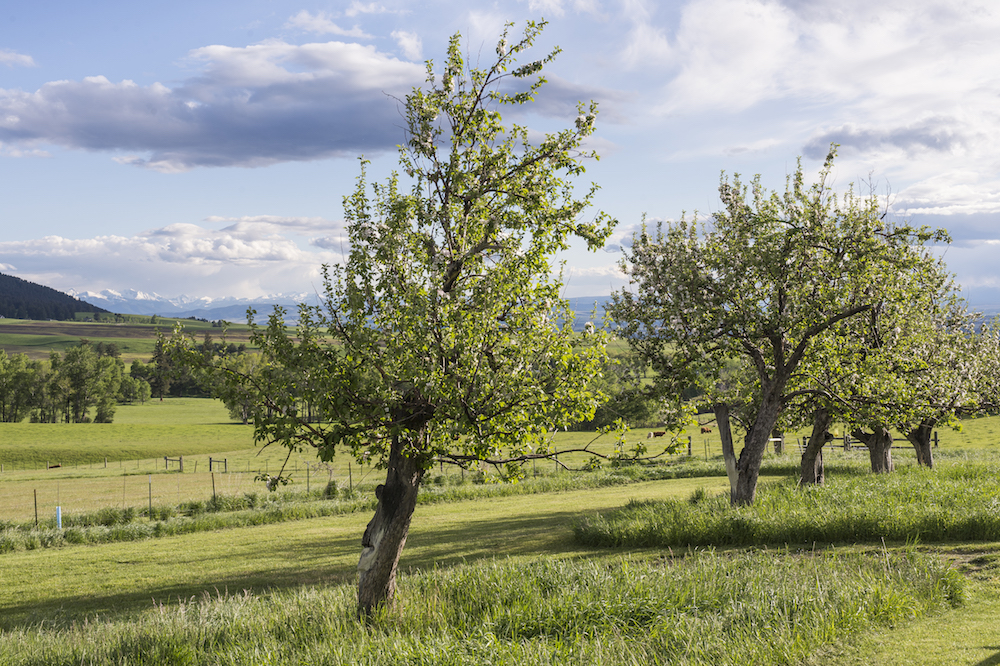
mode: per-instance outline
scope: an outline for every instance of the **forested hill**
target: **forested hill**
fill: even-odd
[[[7,318],[46,320],[50,319],[63,320],[73,320],[77,312],[100,313],[107,313],[108,311],[77,299],[51,288],[26,281],[16,277],[0,274],[0,316]]]

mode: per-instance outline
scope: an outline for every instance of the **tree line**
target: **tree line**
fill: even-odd
[[[127,367],[115,342],[93,342],[85,339],[62,354],[53,351],[47,360],[32,360],[23,354],[11,355],[0,349],[0,422],[71,423],[111,423],[119,404],[144,403],[152,398],[189,396],[210,397],[215,391],[210,375],[174,363],[169,355],[164,352],[164,341],[158,341],[152,357],[148,362],[136,359]],[[199,351],[221,357],[245,352],[245,346],[213,342],[207,335],[205,341],[198,346]]]
[[[112,423],[118,403],[144,402],[151,397],[151,389],[147,380],[132,375],[118,356],[114,345],[93,344],[84,340],[77,346],[69,349],[63,354],[52,352],[48,360],[33,360],[22,354],[10,356],[0,349],[0,422],[19,422],[26,419],[39,423]]]

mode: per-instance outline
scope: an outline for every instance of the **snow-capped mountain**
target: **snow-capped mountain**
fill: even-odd
[[[302,302],[313,304],[318,303],[316,294],[278,294],[255,298],[220,298],[180,296],[169,298],[153,293],[130,289],[118,291],[109,289],[99,292],[70,290],[70,294],[83,301],[119,314],[156,315],[184,318],[192,316],[211,320],[224,319],[231,321],[245,321],[247,309],[252,307],[264,316],[270,313],[275,304],[293,310]]]
[[[156,293],[128,289],[96,292],[70,290],[69,294],[90,304],[121,314],[156,315],[181,318],[194,317],[211,320],[221,319],[235,323],[245,322],[248,308],[253,307],[257,312],[257,322],[265,320],[276,304],[284,307],[294,319],[298,303],[319,304],[317,293],[277,294],[256,298],[219,298],[179,296],[169,299]],[[569,305],[575,316],[574,329],[581,330],[587,321],[592,320],[599,324],[603,318],[608,296],[569,298]]]

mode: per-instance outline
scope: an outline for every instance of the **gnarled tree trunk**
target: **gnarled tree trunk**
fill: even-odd
[[[931,441],[933,429],[936,424],[936,420],[928,418],[924,420],[917,426],[908,432],[906,436],[915,449],[918,464],[933,468],[933,459]]]
[[[825,478],[822,448],[829,439],[828,429],[834,419],[827,408],[821,407],[815,410],[813,417],[813,429],[802,456],[800,480],[800,485],[823,485]]]
[[[746,437],[744,446],[737,463],[738,480],[735,491],[732,496],[732,505],[749,505],[754,502],[760,467],[772,430],[777,422],[782,406],[781,394],[785,382],[775,382],[764,394],[755,420]]]
[[[852,436],[866,444],[869,450],[871,470],[876,473],[888,473],[893,471],[893,464],[891,454],[893,439],[891,434],[885,427],[877,428],[873,433],[865,433],[859,429],[852,431]]]
[[[378,502],[375,514],[366,529],[362,541],[363,548],[358,565],[359,576],[358,587],[358,614],[367,616],[380,606],[391,606],[394,599],[398,561],[406,541],[409,527],[416,503],[418,490],[424,473],[423,462],[416,457],[403,454],[404,443],[400,436],[395,435],[391,446],[385,484],[377,487],[376,494]]]
[[[714,406],[714,410],[722,445],[723,456],[731,491],[731,501],[735,502],[735,498],[738,479],[737,464],[731,430],[729,405],[720,403]]]

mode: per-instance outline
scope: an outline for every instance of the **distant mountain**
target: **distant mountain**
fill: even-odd
[[[78,312],[95,313],[107,313],[108,310],[80,300],[57,290],[12,276],[0,274],[0,316],[7,318],[45,320],[51,319],[62,320],[74,320]]]
[[[193,317],[212,320],[222,319],[233,322],[245,322],[247,309],[253,307],[258,313],[258,320],[266,318],[277,304],[294,313],[300,302],[318,304],[317,294],[281,294],[251,299],[239,298],[229,298],[214,299],[206,297],[198,298],[183,296],[167,298],[157,294],[128,289],[122,291],[106,290],[99,292],[72,292],[80,299],[121,314],[156,315],[180,318]]]
[[[265,320],[276,304],[284,307],[293,318],[299,303],[318,304],[319,299],[316,293],[279,294],[253,299],[225,298],[219,299],[186,297],[166,298],[157,294],[133,290],[114,291],[105,290],[101,292],[71,292],[78,298],[120,314],[155,315],[183,318],[194,317],[201,319],[216,320],[220,319],[232,322],[245,322],[247,309],[253,307],[257,312],[257,321]],[[594,297],[577,297],[569,299],[570,308],[574,313],[574,329],[581,331],[588,320],[600,325],[609,296]]]

